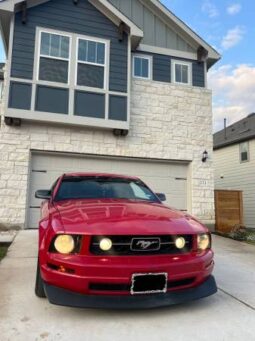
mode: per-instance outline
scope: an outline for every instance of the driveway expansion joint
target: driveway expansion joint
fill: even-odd
[[[254,311],[255,311],[255,307],[254,307],[247,303],[239,299],[233,295],[229,293],[221,288],[218,287],[218,291],[219,290],[230,297],[242,304]]]

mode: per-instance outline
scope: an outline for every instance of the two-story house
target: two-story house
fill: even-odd
[[[215,188],[221,190],[237,190],[242,191],[243,199],[243,215],[245,228],[255,228],[255,113],[253,113],[237,122],[214,134],[214,153],[213,155],[215,171]]]
[[[2,34],[8,57],[5,77],[4,106],[0,134],[0,202],[0,223],[5,226],[37,227],[40,202],[33,197],[37,188],[48,188],[61,173],[72,171],[100,171],[135,175],[140,177],[156,191],[166,193],[167,203],[176,208],[195,214],[207,224],[214,224],[214,187],[212,161],[212,121],[211,92],[207,88],[207,71],[220,57],[217,52],[157,0],[7,0],[0,3],[0,15]],[[209,156],[207,162],[201,162],[205,149]]]

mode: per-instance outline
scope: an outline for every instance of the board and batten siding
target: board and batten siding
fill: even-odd
[[[244,225],[248,228],[255,228],[255,158],[255,140],[251,140],[249,143],[250,161],[248,162],[240,163],[239,144],[237,144],[220,149],[214,151],[213,157],[215,173],[215,188],[218,190],[222,189],[227,190],[239,190],[243,191]]]
[[[22,16],[21,12],[17,13],[15,17],[15,21],[11,73],[11,77],[27,79],[33,79],[33,71],[35,45],[36,27],[48,28],[57,30],[106,39],[109,39],[111,43],[110,48],[110,74],[109,87],[111,91],[127,92],[128,42],[128,38],[125,33],[123,42],[119,42],[118,28],[105,16],[86,0],[79,1],[76,6],[71,0],[53,0],[41,5],[28,9],[26,24],[22,24]]]
[[[142,2],[138,0],[108,0],[112,4],[131,20],[139,27],[144,31],[144,37],[141,43],[143,44],[176,50],[188,52],[197,52],[185,40],[172,29],[168,26],[146,6]]]

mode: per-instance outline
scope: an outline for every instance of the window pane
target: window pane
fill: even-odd
[[[85,86],[97,88],[104,88],[104,67],[99,66],[80,63],[78,63],[77,78],[77,85],[81,86]]]
[[[64,58],[69,58],[69,38],[64,36],[62,36],[61,39],[61,57]]]
[[[53,82],[67,83],[68,81],[68,61],[53,59],[41,57],[40,59],[39,80],[43,80]]]
[[[88,41],[88,54],[87,61],[90,62],[95,63],[96,61],[96,42],[92,41]]]
[[[69,37],[61,36],[62,35],[53,34],[42,32],[41,37],[41,54],[54,57],[59,57],[68,59],[69,57]]]
[[[182,81],[182,69],[180,64],[175,64],[175,81],[181,83]]]
[[[41,37],[41,54],[48,55],[49,55],[50,51],[50,34],[42,32]]]
[[[149,77],[149,60],[147,59],[141,59],[142,61],[142,77],[147,78]]]
[[[188,81],[188,66],[186,65],[182,65],[182,83],[186,83],[187,85]]]
[[[85,40],[79,40],[79,45],[78,60],[83,61],[87,61],[87,43],[89,43]]]
[[[141,71],[142,69],[142,62],[141,58],[135,57],[134,60],[134,75],[140,77],[141,77],[142,73]]]
[[[101,43],[97,43],[97,63],[102,64],[106,63],[105,62],[105,44]]]
[[[245,143],[241,143],[240,146],[240,155],[241,153],[240,157],[242,162],[244,161],[248,161],[249,157],[249,146],[248,142],[243,142]]]
[[[53,34],[51,34],[50,51],[50,56],[56,57],[60,57],[60,36]]]

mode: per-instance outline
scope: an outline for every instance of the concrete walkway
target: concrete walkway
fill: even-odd
[[[216,295],[199,301],[179,306],[149,311],[115,311],[76,309],[50,305],[46,299],[39,299],[34,296],[34,287],[37,247],[37,231],[23,231],[18,234],[7,255],[0,265],[0,341],[60,340],[77,341],[126,340],[145,341],[188,340],[239,341],[255,341],[255,247],[245,244],[214,236],[214,248],[216,252],[216,265],[215,274],[220,289]]]

